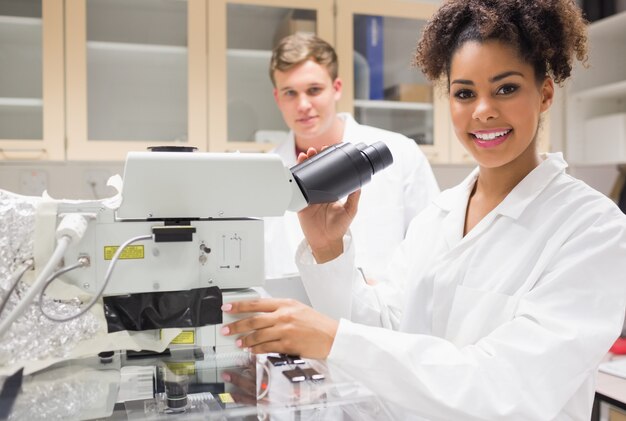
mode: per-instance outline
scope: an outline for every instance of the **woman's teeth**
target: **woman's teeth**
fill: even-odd
[[[473,133],[473,135],[477,138],[481,140],[492,140],[498,137],[499,137],[503,136],[507,134],[512,130],[508,130],[488,133]]]

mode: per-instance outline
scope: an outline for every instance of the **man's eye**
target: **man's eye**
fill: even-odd
[[[517,85],[511,84],[506,84],[508,85],[504,85],[498,89],[497,94],[504,95],[508,95],[513,93],[517,91],[519,87]]]
[[[313,87],[308,90],[308,91],[310,95],[315,95],[319,94],[322,90],[321,88],[317,87]]]
[[[284,94],[285,96],[290,97],[295,96],[295,91],[285,91]]]
[[[454,96],[457,98],[462,100],[472,98],[473,96],[473,92],[470,90],[466,89],[462,89],[454,93]]]

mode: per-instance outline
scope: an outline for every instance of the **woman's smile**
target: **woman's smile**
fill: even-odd
[[[478,131],[470,133],[474,140],[474,142],[478,147],[485,148],[492,148],[497,146],[505,142],[509,137],[513,130],[511,129],[506,129],[502,130],[486,130]]]

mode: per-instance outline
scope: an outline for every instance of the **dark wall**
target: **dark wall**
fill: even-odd
[[[616,13],[616,0],[583,0],[578,4],[582,3],[582,9],[587,20],[591,22],[601,19]]]

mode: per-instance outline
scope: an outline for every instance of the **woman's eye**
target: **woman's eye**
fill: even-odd
[[[516,90],[517,92],[518,87],[517,85],[509,84],[505,85],[504,85],[498,89],[497,94],[506,95],[513,94]]]
[[[466,89],[462,89],[454,93],[454,96],[457,98],[462,100],[471,98],[472,96],[473,98],[473,92],[470,90]]]

